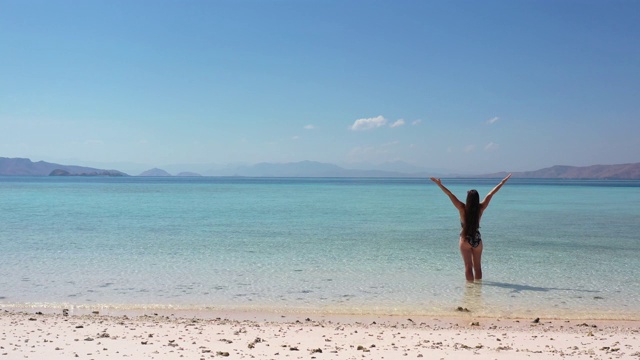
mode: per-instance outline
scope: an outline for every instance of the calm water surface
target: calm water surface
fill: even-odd
[[[446,196],[428,179],[268,179],[228,178],[94,178],[0,177],[0,306],[228,309],[331,313],[441,315],[454,313],[459,305],[478,315],[514,317],[527,316],[570,318],[640,318],[640,287],[638,261],[640,257],[640,181],[559,181],[511,179],[494,198],[482,221],[484,283],[467,285],[457,244],[460,228],[457,212]],[[444,179],[444,184],[462,198],[471,187],[485,195],[498,180]]]

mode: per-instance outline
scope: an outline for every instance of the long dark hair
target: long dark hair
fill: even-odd
[[[479,193],[475,190],[468,190],[465,206],[465,210],[464,223],[462,234],[464,236],[474,236],[479,228],[480,212]]]

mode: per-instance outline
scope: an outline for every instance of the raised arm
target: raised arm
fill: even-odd
[[[458,199],[453,193],[443,185],[442,184],[440,179],[438,178],[431,177],[430,179],[439,186],[442,191],[447,195],[455,207],[462,213],[463,213],[465,208],[465,204]]]
[[[488,193],[481,203],[481,211],[484,211],[488,206],[492,198],[500,189],[507,181],[511,176],[513,174],[509,174],[497,185]]]

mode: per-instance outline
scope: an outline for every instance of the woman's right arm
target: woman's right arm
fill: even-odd
[[[440,179],[438,178],[431,177],[430,179],[439,186],[439,187],[449,198],[453,204],[459,211],[464,212],[465,204],[460,201],[453,193],[443,185],[442,184]]]

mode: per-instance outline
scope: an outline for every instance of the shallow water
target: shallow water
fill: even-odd
[[[511,179],[493,199],[482,221],[484,282],[466,285],[457,243],[460,227],[456,209],[435,185],[426,179],[271,179],[225,178],[51,178],[4,177],[0,179],[0,218],[4,227],[0,235],[0,306],[19,306],[218,309],[245,309],[339,313],[440,315],[454,313],[459,305],[478,315],[514,317],[603,318],[640,319],[640,285],[637,266],[640,253],[640,235],[636,229],[640,221],[640,181],[560,181]],[[444,184],[461,197],[470,188],[477,188],[482,195],[495,186],[496,180],[445,179]]]

